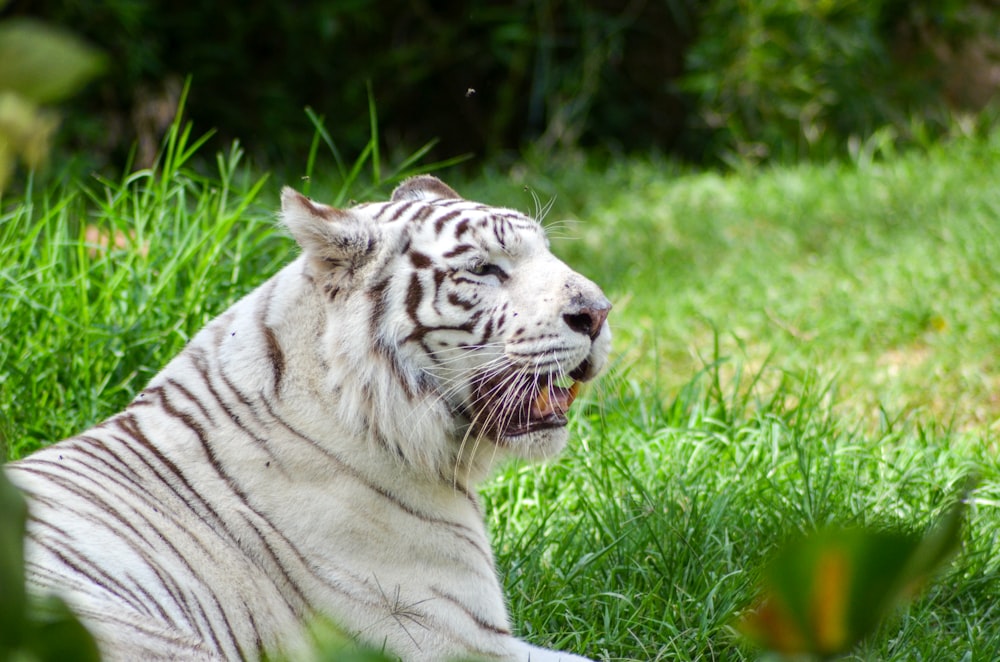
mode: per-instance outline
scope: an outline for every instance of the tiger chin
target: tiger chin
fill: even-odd
[[[361,642],[383,648],[406,661],[464,659],[553,661],[585,658],[531,646],[513,635],[475,487],[502,458],[547,459],[567,442],[567,413],[579,389],[605,366],[611,342],[607,319],[611,305],[598,287],[551,255],[542,226],[519,212],[468,201],[435,177],[421,176],[404,181],[387,201],[336,210],[285,188],[280,218],[301,248],[301,256],[202,329],[125,410],[83,433],[4,467],[29,500],[26,565],[32,592],[62,594],[95,635],[105,660],[253,660],[277,654],[308,660],[308,623],[321,616],[342,626]]]

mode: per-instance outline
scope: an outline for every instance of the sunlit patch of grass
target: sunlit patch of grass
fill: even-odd
[[[253,177],[239,165],[242,153],[238,146],[218,158],[218,172],[206,178],[187,168],[186,159],[198,148],[190,139],[190,127],[174,126],[174,155],[157,170],[139,171],[119,181],[101,180],[26,194],[25,199],[9,208],[0,220],[0,321],[5,333],[0,346],[0,408],[4,413],[3,429],[14,457],[90,426],[125,405],[135,393],[205,322],[253,287],[284,260],[270,210],[261,209],[258,198],[267,177]],[[114,245],[100,237],[120,237]]]
[[[15,456],[93,424],[128,402],[136,390],[206,322],[283,261],[271,243],[277,241],[270,216],[257,205],[264,179],[235,174],[242,152],[236,147],[219,162],[220,172],[209,180],[185,170],[183,162],[174,162],[172,172],[138,172],[118,182],[102,181],[34,193],[5,213],[0,226],[0,324],[5,330],[0,349],[3,388],[0,397],[6,433]],[[117,246],[100,241],[99,236],[124,238]]]

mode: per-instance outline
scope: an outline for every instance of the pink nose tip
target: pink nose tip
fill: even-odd
[[[592,339],[596,338],[599,334],[602,327],[607,318],[611,305],[606,299],[596,304],[583,307],[571,314],[564,314],[563,318],[570,328],[577,332],[588,335]]]

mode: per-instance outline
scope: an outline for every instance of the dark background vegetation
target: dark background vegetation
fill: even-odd
[[[466,153],[495,160],[521,153],[528,144],[543,154],[571,147],[626,152],[655,150],[701,164],[836,156],[851,141],[885,128],[893,142],[932,140],[956,111],[981,111],[1000,87],[997,0],[542,0],[538,1],[310,0],[275,2],[163,0],[12,0],[2,14],[40,17],[84,36],[109,54],[110,69],[72,102],[64,129],[70,147],[118,164],[137,143],[139,165],[152,159],[188,75],[193,80],[187,110],[200,130],[216,129],[219,146],[236,137],[264,163],[301,162],[314,130],[302,109],[312,106],[346,153],[368,141],[368,84],[372,90],[381,123],[383,150],[404,152],[438,137],[437,158]]]

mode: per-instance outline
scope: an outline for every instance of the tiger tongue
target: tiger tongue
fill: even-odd
[[[532,419],[540,419],[552,416],[564,416],[579,392],[580,388],[580,382],[574,382],[569,388],[560,387],[554,384],[550,384],[542,388],[532,404],[531,415]]]

